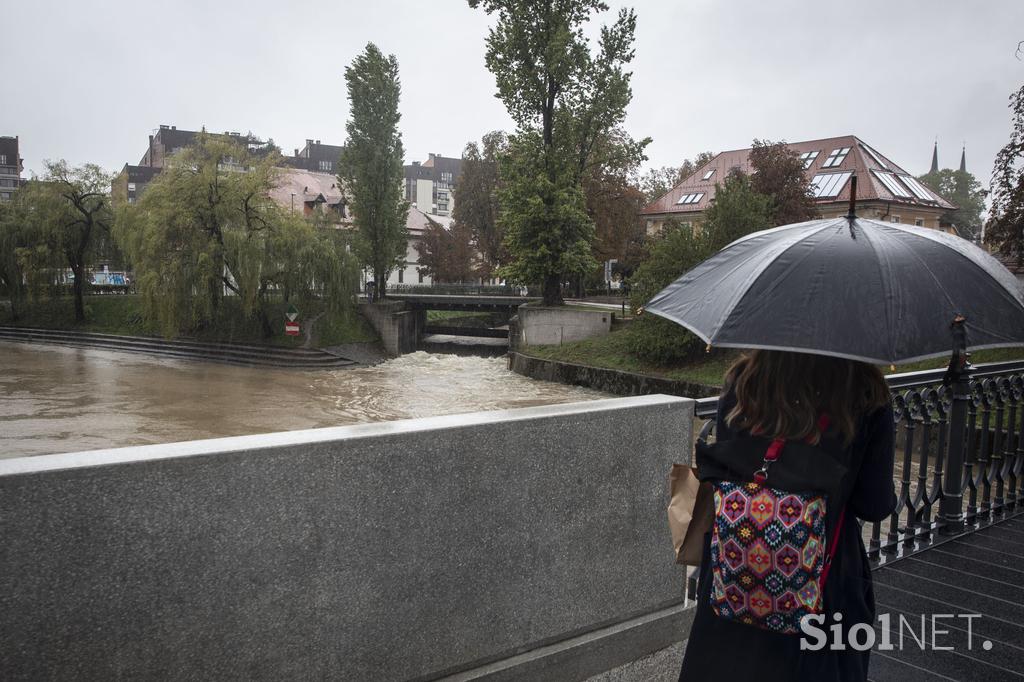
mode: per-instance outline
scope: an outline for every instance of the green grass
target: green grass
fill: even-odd
[[[140,297],[132,295],[95,295],[85,297],[87,321],[82,324],[75,324],[72,298],[47,299],[21,306],[22,316],[16,321],[12,320],[9,310],[0,307],[0,325],[31,327],[126,335],[161,336],[161,331],[155,322],[147,321],[142,315]],[[305,341],[305,326],[298,337],[284,335],[285,312],[288,305],[282,302],[268,302],[265,309],[274,329],[274,336],[264,337],[260,323],[244,313],[237,299],[225,298],[216,320],[208,328],[179,336],[211,342],[228,342],[289,347],[301,347]],[[372,342],[377,340],[377,334],[363,317],[353,311],[347,314],[326,313],[315,321],[312,347],[326,347],[345,343]],[[304,303],[300,309],[299,322],[303,323],[325,311],[321,302]]]
[[[721,386],[724,375],[729,366],[737,356],[738,352],[724,349],[714,350],[702,359],[688,364],[672,366],[661,366],[643,362],[631,353],[629,344],[628,327],[604,336],[555,346],[532,346],[521,348],[524,354],[558,361],[650,375],[712,386]],[[984,350],[973,353],[971,359],[974,364],[1024,359],[1024,347],[1016,348]],[[910,364],[882,367],[885,373],[898,373],[941,368],[948,364],[948,358],[938,358]]]
[[[719,386],[726,370],[737,354],[724,350],[716,350],[700,361],[680,366],[659,366],[642,361],[631,353],[628,328],[599,337],[555,346],[531,346],[521,349],[526,354],[559,361],[656,376],[711,386]]]

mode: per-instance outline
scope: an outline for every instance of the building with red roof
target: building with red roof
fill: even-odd
[[[851,177],[857,176],[857,214],[862,217],[939,229],[947,228],[941,222],[941,216],[955,207],[890,159],[854,135],[786,144],[804,161],[804,170],[810,190],[823,218],[847,215],[849,205]],[[720,153],[683,180],[670,191],[640,210],[650,235],[662,230],[666,221],[673,219],[693,225],[699,222],[715,195],[717,187],[730,172],[737,169],[748,174],[753,172],[749,159],[750,147]]]

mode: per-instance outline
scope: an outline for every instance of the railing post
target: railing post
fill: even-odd
[[[964,517],[962,505],[965,438],[968,404],[971,400],[969,381],[970,368],[967,363],[967,341],[964,317],[958,314],[951,325],[953,337],[953,354],[944,381],[952,389],[949,448],[939,516],[943,523],[939,532],[945,535],[959,534],[964,529]]]

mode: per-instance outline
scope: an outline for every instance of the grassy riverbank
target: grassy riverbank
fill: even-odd
[[[628,325],[605,336],[556,346],[528,346],[520,349],[524,354],[557,361],[637,373],[712,386],[720,386],[725,372],[737,356],[739,352],[726,349],[713,350],[699,360],[686,364],[669,366],[647,363],[635,356],[632,351],[633,343],[629,336],[631,332]],[[978,351],[972,354],[972,362],[976,364],[1014,360],[1024,360],[1024,347]],[[882,368],[885,374],[916,371],[945,367],[948,362],[948,358],[938,358],[915,363]]]
[[[377,342],[377,335],[367,321],[354,311],[346,316],[326,312],[321,303],[305,304],[300,311],[301,336],[293,337],[284,335],[285,312],[288,306],[283,301],[266,304],[265,310],[274,327],[274,336],[265,338],[259,322],[244,314],[237,299],[225,298],[217,318],[207,329],[175,338],[188,338],[211,342],[227,342],[300,348],[305,342],[306,323],[319,315],[314,324],[311,347],[319,348],[348,343]],[[72,298],[62,298],[37,301],[25,306],[19,319],[14,322],[7,307],[0,308],[0,325],[30,327],[138,336],[161,336],[161,331],[156,323],[143,318],[139,297],[132,295],[95,295],[85,297],[87,322],[75,325]]]

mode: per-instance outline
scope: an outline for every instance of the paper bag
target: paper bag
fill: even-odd
[[[695,469],[687,465],[674,464],[669,474],[670,492],[670,502],[668,508],[668,517],[677,563],[697,567],[701,562],[704,534],[710,530],[713,518],[713,508],[712,491],[710,484],[701,482],[697,479]]]

